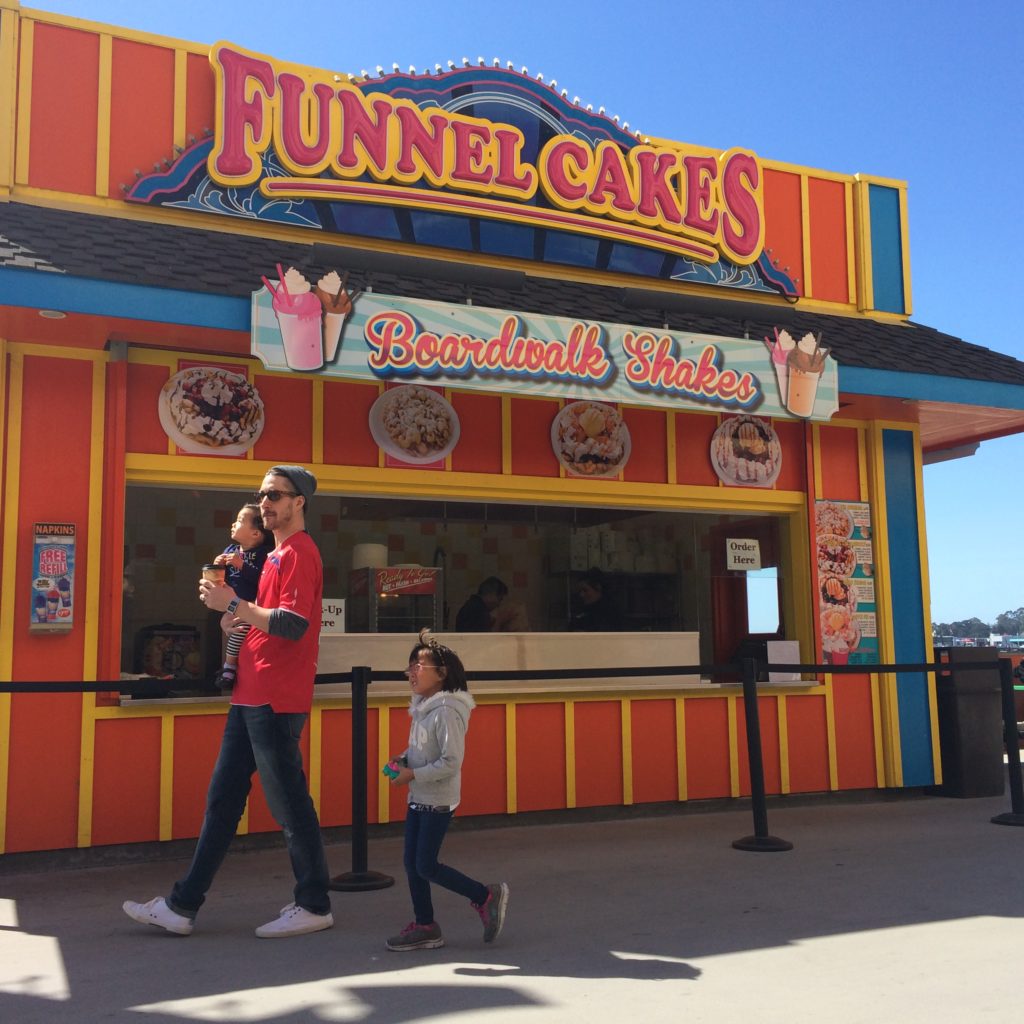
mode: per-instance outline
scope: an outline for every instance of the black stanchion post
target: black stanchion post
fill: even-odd
[[[1024,826],[1024,789],[1022,789],[1022,776],[1020,756],[1020,741],[1018,732],[1014,702],[1014,689],[1012,667],[1010,658],[999,658],[999,665],[1005,745],[1007,758],[1012,811],[994,816],[991,821],[998,824]]]
[[[352,669],[352,871],[331,878],[330,889],[338,891],[360,891],[386,888],[394,884],[394,877],[368,870],[367,795],[367,689],[372,680],[371,668],[364,666],[357,666]]]
[[[770,835],[768,831],[767,812],[756,683],[756,661],[752,658],[742,658],[743,691],[752,805],[755,831],[753,835],[735,840],[732,844],[736,849],[758,852],[781,852],[793,849],[793,843]]]

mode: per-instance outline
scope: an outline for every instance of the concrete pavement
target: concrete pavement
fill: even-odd
[[[734,850],[730,842],[753,831],[748,809],[480,828],[455,822],[442,859],[486,881],[506,879],[512,888],[507,928],[494,946],[482,945],[478,918],[463,901],[443,891],[434,897],[447,945],[434,951],[388,953],[382,941],[412,918],[403,877],[385,891],[333,894],[335,929],[285,940],[258,940],[252,932],[290,899],[291,875],[283,848],[231,853],[190,938],[179,938],[132,923],[120,910],[121,901],[163,895],[186,864],[181,860],[66,869],[0,860],[0,1020],[20,1024],[68,1021],[397,1022],[462,1020],[496,1022],[788,1022],[974,1022],[1005,1017],[1021,988],[1018,965],[1024,930],[1024,829],[991,825],[990,816],[1009,810],[1009,797],[966,800],[912,795],[856,801],[772,802],[770,832],[795,843],[791,853],[751,853]],[[401,838],[371,835],[370,868],[401,876]],[[332,872],[352,866],[349,846],[330,845]]]

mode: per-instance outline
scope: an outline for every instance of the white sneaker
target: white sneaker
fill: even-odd
[[[329,913],[322,915],[312,913],[293,904],[284,908],[277,919],[259,927],[255,931],[256,936],[263,938],[286,937],[314,932],[331,928],[334,922],[333,915]]]
[[[174,934],[186,936],[192,933],[194,926],[193,920],[174,911],[168,906],[164,898],[158,897],[144,903],[129,901],[123,902],[123,910],[130,918],[139,923],[151,925],[165,930]]]

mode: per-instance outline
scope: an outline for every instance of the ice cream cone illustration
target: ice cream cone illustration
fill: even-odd
[[[273,296],[273,308],[278,321],[284,348],[286,362],[291,369],[301,371],[311,371],[319,369],[323,364],[323,334],[321,318],[321,304],[303,275],[293,267],[283,274],[278,264],[279,282],[276,289],[264,278],[264,283]]]
[[[812,416],[819,381],[823,370],[828,350],[820,346],[820,338],[808,332],[787,355],[788,385],[785,401],[786,409],[795,416],[806,418]]]
[[[340,277],[337,272],[332,270],[318,281],[315,293],[322,305],[324,320],[323,340],[324,348],[324,363],[332,363],[337,356],[342,328],[345,320],[352,309],[352,301],[345,288],[348,275]]]

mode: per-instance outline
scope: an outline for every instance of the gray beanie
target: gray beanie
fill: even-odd
[[[305,468],[297,465],[279,465],[268,469],[268,474],[280,475],[288,479],[297,493],[305,499],[305,506],[308,507],[310,499],[317,489],[317,481],[315,476]]]

